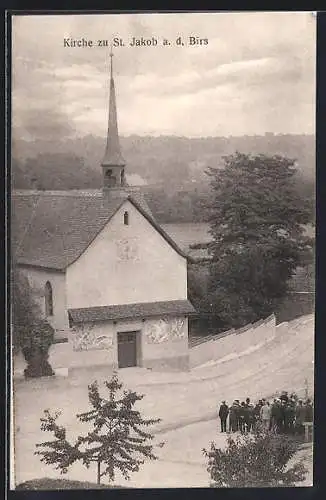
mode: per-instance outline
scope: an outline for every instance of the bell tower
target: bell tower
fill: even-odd
[[[101,163],[103,178],[103,188],[106,192],[115,188],[120,188],[126,186],[125,171],[125,161],[122,156],[121,151],[118,130],[116,101],[115,88],[113,76],[113,54],[111,49],[110,56],[110,86],[109,109],[108,127],[106,147],[104,157]]]

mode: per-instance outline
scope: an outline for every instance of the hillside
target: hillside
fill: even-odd
[[[182,222],[205,221],[207,217],[203,202],[209,195],[209,180],[205,173],[208,166],[217,167],[222,166],[222,156],[238,151],[255,154],[262,153],[269,155],[280,154],[297,160],[297,188],[303,196],[310,199],[314,197],[315,157],[315,137],[307,135],[279,135],[267,134],[263,136],[192,138],[170,136],[150,137],[131,136],[121,138],[121,148],[127,164],[127,179],[130,184],[142,184],[148,197],[148,201],[154,213],[161,222]],[[102,184],[100,164],[105,146],[104,139],[90,135],[80,138],[68,138],[60,140],[42,140],[30,142],[14,138],[12,149],[12,163],[13,187],[20,189],[73,189],[100,188]]]

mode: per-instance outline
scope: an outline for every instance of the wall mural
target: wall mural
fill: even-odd
[[[145,323],[145,329],[144,327],[146,339],[147,343],[160,343],[165,342],[169,340],[169,327],[168,320],[164,319],[161,319],[154,323]]]
[[[93,330],[95,325],[93,324],[82,324],[72,328],[73,334],[73,351],[96,350],[100,350],[109,349],[113,347],[113,339],[111,335],[101,335],[97,336]]]
[[[116,242],[117,248],[117,257],[119,261],[132,261],[134,262],[139,260],[137,240],[136,238],[127,239],[123,239],[119,240]]]
[[[185,319],[183,318],[176,318],[172,320],[171,321],[171,332],[172,340],[176,340],[184,338],[186,336]]]
[[[154,323],[146,322],[145,324],[144,331],[147,343],[161,343],[166,342],[170,340],[177,340],[181,339],[185,337],[186,331],[184,327],[186,321],[182,318],[175,318],[171,319],[167,318],[163,318]]]

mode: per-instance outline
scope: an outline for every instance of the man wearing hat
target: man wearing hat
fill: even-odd
[[[222,404],[220,405],[219,414],[220,419],[221,423],[221,432],[226,432],[226,423],[229,412],[229,408],[225,401],[222,401]]]
[[[287,404],[289,399],[288,394],[288,392],[286,391],[282,391],[282,393],[280,397],[281,403],[286,405]]]
[[[236,400],[235,400],[229,409],[229,431],[236,432],[238,429],[238,418],[239,406]]]

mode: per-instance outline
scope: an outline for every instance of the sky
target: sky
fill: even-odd
[[[276,133],[311,134],[315,133],[315,88],[316,16],[311,12],[267,13],[215,13],[135,14],[14,16],[12,38],[12,111],[13,137],[32,141],[44,139],[54,140],[90,134],[102,137],[106,136],[108,109],[108,47],[96,46],[99,39],[111,40],[115,37],[122,38],[125,46],[112,48],[120,135],[172,135],[192,137],[251,135],[272,132]],[[93,47],[64,47],[64,38],[93,40]],[[129,47],[133,37],[158,40],[157,46]],[[208,44],[189,46],[189,36],[207,39]],[[185,46],[174,45],[180,35]],[[162,46],[163,38],[168,39],[172,45]]]

